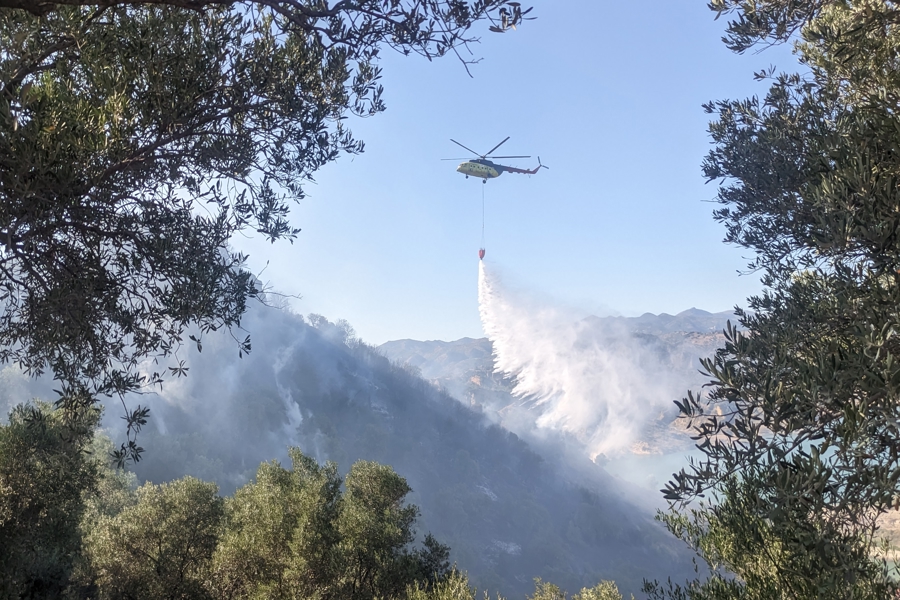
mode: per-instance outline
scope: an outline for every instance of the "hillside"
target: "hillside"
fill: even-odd
[[[533,577],[541,577],[571,591],[613,578],[624,592],[638,592],[644,578],[689,577],[691,554],[652,519],[658,484],[634,487],[609,473],[626,465],[624,461],[590,461],[574,437],[563,435],[517,435],[505,425],[516,426],[516,412],[529,410],[510,401],[511,380],[492,373],[490,344],[485,340],[462,339],[455,342],[391,342],[376,350],[358,341],[348,324],[256,306],[247,313],[242,326],[252,334],[253,352],[240,359],[235,341],[226,335],[206,336],[202,353],[189,349],[189,376],[168,382],[162,392],[128,399],[151,407],[151,420],[138,437],[146,457],[133,468],[140,479],[161,483],[187,474],[217,482],[226,495],[251,478],[261,460],[286,460],[286,447],[292,444],[322,462],[332,459],[344,473],[356,459],[375,460],[393,466],[414,488],[409,500],[421,507],[420,536],[429,531],[452,548],[451,559],[468,572],[477,588],[501,592],[509,598],[522,598],[533,589]],[[647,338],[661,356],[678,363],[688,359],[672,351],[689,343],[704,350],[717,341],[713,333],[664,333]],[[29,382],[7,368],[3,373],[0,401],[8,405],[34,395],[50,397],[47,382]],[[111,403],[105,415],[111,435],[121,435],[121,407]],[[666,464],[657,477],[673,472]],[[668,433],[669,421],[662,420],[662,429]]]
[[[699,372],[699,358],[712,355],[724,340],[722,330],[734,316],[731,312],[711,313],[697,309],[690,309],[675,315],[647,313],[639,317],[588,317],[579,322],[576,346],[604,345],[615,355],[617,346],[622,348],[622,354],[632,353],[649,365],[643,366],[648,375],[667,379],[665,389],[669,401],[678,398],[688,389],[698,389],[704,381]],[[528,437],[541,414],[542,406],[532,398],[523,398],[514,394],[515,374],[495,373],[493,347],[488,339],[463,338],[452,342],[404,340],[393,341],[380,345],[377,349],[391,360],[417,370],[422,376],[464,404],[483,412],[496,423]],[[645,415],[646,425],[630,446],[630,453],[637,455],[662,455],[687,451],[693,445],[682,433],[673,402],[666,402],[660,410],[657,402],[646,409],[655,413]]]
[[[190,375],[166,387],[163,396],[136,399],[152,406],[151,422],[139,438],[147,457],[134,468],[140,478],[160,482],[187,474],[218,482],[226,494],[251,477],[259,461],[285,457],[285,447],[291,443],[321,461],[334,460],[343,473],[359,458],[391,464],[415,490],[409,499],[422,508],[420,534],[430,531],[452,548],[452,557],[480,589],[495,590],[516,599],[533,590],[532,578],[542,577],[572,591],[605,579],[615,579],[625,591],[638,592],[643,578],[688,576],[690,555],[654,521],[652,512],[633,503],[604,469],[584,458],[538,451],[518,436],[486,418],[477,408],[466,406],[352,337],[350,330],[315,317],[310,320],[276,310],[253,308],[243,324],[253,334],[254,352],[239,361],[233,340],[222,335],[204,340],[202,355],[192,352]],[[112,423],[117,415],[113,407],[108,414]]]

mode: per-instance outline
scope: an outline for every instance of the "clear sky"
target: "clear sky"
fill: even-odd
[[[616,0],[533,0],[535,20],[503,35],[485,32],[473,51],[484,59],[472,68],[473,79],[452,56],[435,62],[385,53],[383,62],[386,111],[374,118],[350,120],[351,129],[367,144],[364,155],[343,158],[321,170],[291,219],[302,231],[294,244],[235,239],[236,247],[251,254],[251,266],[257,273],[269,261],[262,278],[277,290],[302,297],[292,302],[295,311],[348,319],[363,340],[376,344],[400,338],[449,340],[483,336],[477,306],[477,253],[481,239],[482,182],[455,172],[456,162],[439,160],[467,154],[449,141],[451,137],[482,153],[510,135],[500,154],[539,156],[551,168],[531,177],[507,173],[485,185],[487,261],[512,284],[590,314],[676,313],[693,306],[711,311],[727,310],[761,288],[756,275],[738,275],[748,261],[745,251],[722,244],[723,228],[711,219],[716,183],[705,184],[699,166],[710,145],[702,102],[764,94],[767,86],[753,81],[753,72],[769,66],[797,70],[788,48],[778,47],[739,56],[728,51],[720,40],[725,23],[715,21],[704,0],[655,0],[639,3]],[[507,162],[531,169],[537,158]]]

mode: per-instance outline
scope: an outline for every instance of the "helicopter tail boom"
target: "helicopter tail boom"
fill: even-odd
[[[538,165],[533,169],[521,169],[507,166],[503,166],[503,170],[509,172],[523,174],[527,174],[531,175],[535,174],[542,168],[549,168],[541,163],[539,156],[538,158]]]

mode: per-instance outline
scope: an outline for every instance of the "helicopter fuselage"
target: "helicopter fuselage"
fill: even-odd
[[[473,159],[459,164],[457,171],[466,175],[483,179],[489,179],[499,177],[505,169],[504,167],[483,159]]]

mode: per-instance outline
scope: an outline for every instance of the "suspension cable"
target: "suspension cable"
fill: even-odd
[[[482,229],[481,244],[481,248],[484,248],[485,244],[485,201],[484,190],[486,186],[484,184],[481,186],[482,190]]]

